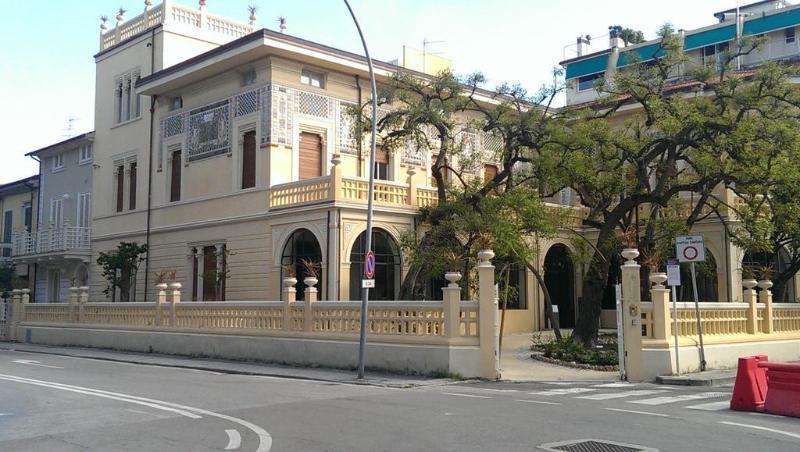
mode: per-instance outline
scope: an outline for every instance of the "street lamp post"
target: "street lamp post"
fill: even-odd
[[[366,254],[371,252],[372,242],[373,204],[374,182],[374,163],[376,144],[377,125],[376,121],[377,115],[377,93],[372,61],[368,49],[363,33],[354,13],[352,8],[347,0],[344,0],[356,27],[363,46],[368,65],[371,87],[372,104],[371,119],[371,139],[369,165],[369,174],[367,220],[364,266],[366,269]],[[366,330],[368,318],[368,302],[369,288],[362,287],[359,346],[358,363],[358,379],[364,379],[366,336]]]

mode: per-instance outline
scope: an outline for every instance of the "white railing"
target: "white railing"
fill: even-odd
[[[226,37],[226,40],[238,38],[254,31],[255,27],[251,25],[208,13],[202,10],[170,2],[169,11],[165,11],[164,3],[159,4],[105,32],[100,33],[100,50],[105,50],[150,28],[162,24],[173,24],[183,27],[193,28],[209,32],[222,37]]]
[[[90,252],[91,228],[85,227],[77,227],[65,226],[58,228],[52,228],[42,229],[33,233],[27,232],[15,233],[12,237],[12,256],[20,256],[57,252],[75,251],[80,252]]]
[[[0,262],[2,262],[11,258],[12,254],[13,246],[11,242],[7,243],[0,243]]]

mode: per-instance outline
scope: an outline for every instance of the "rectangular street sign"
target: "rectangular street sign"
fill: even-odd
[[[668,259],[667,266],[666,265],[668,279],[666,284],[669,286],[681,286],[680,272],[680,268],[678,259],[671,258],[673,259]]]
[[[373,279],[362,279],[362,288],[375,288],[375,280]]]
[[[676,236],[676,252],[679,262],[704,262],[705,258],[705,250],[703,236],[701,235],[689,235],[685,236]]]

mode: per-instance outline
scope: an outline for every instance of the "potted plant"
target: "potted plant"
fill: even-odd
[[[462,277],[461,270],[463,266],[463,260],[461,256],[452,251],[445,257],[445,265],[446,269],[445,278],[450,284],[450,287],[456,286],[458,282]]]
[[[477,255],[480,262],[487,262],[492,259],[495,255],[492,249],[493,245],[493,239],[488,235],[484,234],[480,234],[475,240],[475,244],[478,249]]]
[[[634,225],[630,225],[618,232],[618,235],[623,247],[621,254],[626,260],[626,264],[634,261],[639,256],[638,245],[638,235],[636,227]]]
[[[660,270],[663,268],[664,260],[663,254],[656,248],[653,248],[645,253],[642,261],[643,265],[647,267],[649,271],[649,280],[655,284],[655,288],[659,289],[664,288],[663,284],[668,278],[666,273]]]
[[[313,287],[319,282],[318,278],[321,267],[320,263],[314,261],[310,259],[303,258],[300,261],[306,275],[303,281],[307,287]]]
[[[743,265],[742,270],[742,284],[747,290],[751,290],[756,287],[758,283],[756,279],[756,265]]]
[[[283,284],[284,288],[294,287],[297,283],[296,274],[296,270],[295,265],[291,264],[287,264],[282,266],[283,274]]]
[[[758,287],[762,289],[770,289],[773,285],[771,280],[774,275],[774,271],[772,266],[768,264],[766,265],[759,265],[754,268],[754,276],[757,281]]]
[[[166,270],[162,270],[154,272],[156,287],[159,291],[164,291],[168,288],[168,284],[176,280],[176,270],[170,269]]]

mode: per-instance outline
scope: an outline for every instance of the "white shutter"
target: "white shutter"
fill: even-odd
[[[50,217],[50,221],[53,225],[53,226],[58,228],[63,225],[63,199],[59,198],[51,199]]]
[[[91,193],[78,193],[77,206],[77,222],[76,226],[81,227],[89,227],[91,220]]]

